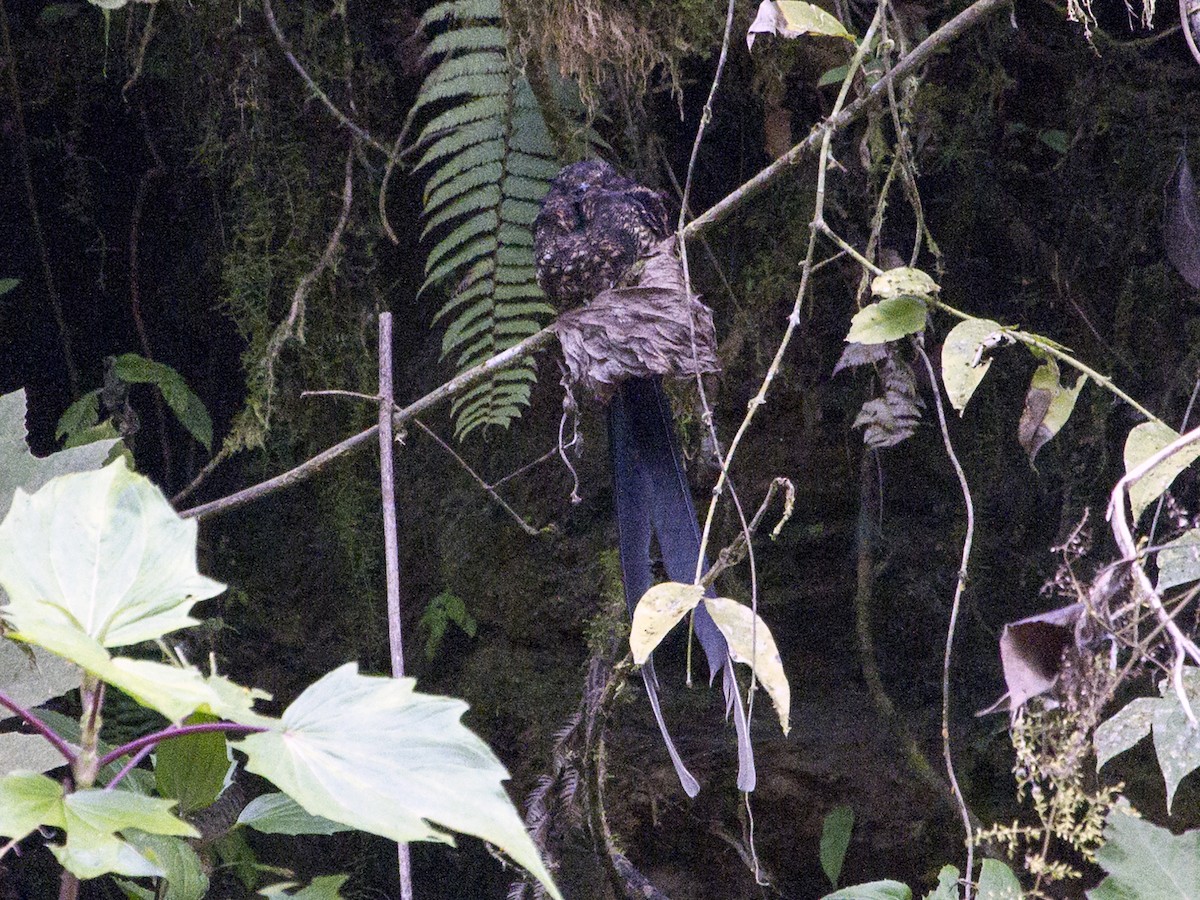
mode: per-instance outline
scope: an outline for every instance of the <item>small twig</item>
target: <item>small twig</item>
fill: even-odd
[[[950,679],[953,645],[962,598],[967,582],[967,570],[973,541],[974,513],[972,497],[965,473],[954,449],[949,432],[938,379],[921,340],[914,337],[912,342],[923,362],[930,380],[944,446],[957,476],[964,501],[967,519],[960,564],[947,630],[943,663],[942,692],[942,749],[948,776],[959,810],[966,834],[967,856],[965,874],[964,900],[971,900],[975,844],[971,814],[956,776],[950,740]]]
[[[343,126],[358,138],[381,153],[389,160],[397,159],[396,154],[377,140],[365,129],[352,120],[336,106],[324,90],[320,88],[295,55],[288,40],[276,20],[270,0],[263,0],[263,13],[276,40],[288,61],[305,82],[313,94]]]
[[[805,259],[802,264],[800,285],[782,337],[757,393],[749,402],[747,411],[726,452],[721,471],[712,493],[704,523],[701,541],[701,559],[709,539],[718,501],[727,477],[728,468],[759,407],[765,404],[765,397],[779,370],[795,330],[799,325],[802,306],[812,274],[819,223],[822,217],[825,198],[825,177],[834,125],[844,104],[854,77],[864,58],[881,20],[885,4],[881,2],[871,23],[847,69],[847,73],[835,102],[833,114],[826,120],[819,158],[814,212]],[[699,218],[680,231],[681,238],[691,229],[695,228]],[[980,4],[997,0],[978,0]]]
[[[752,722],[757,680],[755,652],[757,648],[757,609],[758,593],[757,570],[749,525],[738,493],[729,476],[727,459],[722,451],[698,358],[695,318],[689,314],[689,337],[698,395],[701,404],[702,422],[706,427],[721,474],[713,493],[713,504],[722,489],[727,485],[742,531],[744,551],[749,556],[750,604],[754,614],[751,635],[752,654],[750,659],[751,679],[747,699],[747,723]],[[735,9],[735,0],[729,0],[721,48],[716,69],[693,144],[681,199],[681,209],[677,227],[678,243],[683,274],[685,303],[690,304],[693,296],[690,268],[686,242],[683,238],[684,227],[689,211],[689,199],[700,148],[708,125],[712,118],[714,100],[720,85],[730,46]],[[701,540],[696,562],[694,580],[699,583],[705,564],[706,530]],[[691,684],[691,642],[694,620],[689,619],[688,661],[686,683]],[[757,881],[760,876],[755,853],[755,876]]]
[[[462,467],[497,504],[513,517],[524,531],[532,536],[542,533],[533,526],[528,524],[495,490],[496,485],[489,484],[449,445],[419,420],[413,419],[413,423],[430,437]],[[320,396],[339,396],[378,402],[382,397],[368,395],[357,392],[334,389],[301,392],[301,397]],[[390,406],[394,412],[399,412],[393,401]],[[552,455],[557,450],[553,450],[547,455]]]
[[[727,569],[738,565],[747,556],[748,542],[753,540],[762,519],[780,489],[785,492],[784,511],[771,533],[772,537],[777,537],[783,527],[792,515],[795,498],[795,486],[787,477],[776,477],[771,483],[759,508],[745,530],[739,533],[732,543],[719,552],[716,560],[700,580],[700,584],[707,587],[713,584],[718,576]]]
[[[179,512],[180,517],[198,518],[238,508],[276,491],[307,480],[339,456],[375,437],[378,431],[377,424],[334,445],[287,472],[228,496]],[[433,406],[488,378],[494,373],[519,363],[527,356],[540,349],[555,336],[553,328],[547,327],[486,361],[458,375],[393,415],[393,426],[397,428]]]
[[[539,457],[491,483],[491,488],[496,488],[536,467],[558,455],[559,449],[557,445]]]
[[[394,403],[392,348],[392,313],[384,312],[379,315],[379,416],[378,429],[379,435],[382,513],[384,533],[387,612],[391,669],[394,678],[402,678],[405,673],[399,573],[398,535],[395,492],[392,414]],[[402,900],[413,900],[411,857],[408,842],[398,842],[398,871]]]
[[[413,423],[426,434],[457,462],[488,495],[492,500],[513,518],[524,532],[531,536],[538,536],[541,532],[525,520],[496,492],[492,486],[482,479],[460,455],[434,432],[418,419],[414,419]]]
[[[379,190],[378,207],[381,225],[386,235],[394,245],[399,245],[400,241],[392,228],[387,214],[386,201],[390,179],[399,157],[404,134],[403,133],[397,137],[391,153],[386,162]]]

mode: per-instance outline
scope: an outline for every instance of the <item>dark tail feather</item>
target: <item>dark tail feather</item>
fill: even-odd
[[[699,793],[700,785],[685,766],[674,744],[662,714],[658,697],[656,674],[653,667],[653,661],[650,657],[641,669],[649,701],[665,745],[682,787],[689,798],[693,798]]]
[[[610,404],[610,429],[622,570],[629,613],[653,582],[649,555],[651,528],[656,533],[669,579],[687,584],[694,580],[700,547],[700,530],[674,432],[673,417],[659,378],[626,380]],[[739,751],[738,789],[751,791],[755,783],[755,769],[748,727],[726,641],[705,607],[699,606],[693,616],[694,631],[704,651],[712,682],[721,671],[728,712],[733,711]],[[659,725],[686,792],[693,796],[687,782],[696,783],[680,762],[665,727],[652,686],[653,673],[646,684]]]

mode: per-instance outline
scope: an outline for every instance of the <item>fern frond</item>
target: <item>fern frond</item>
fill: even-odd
[[[532,91],[509,54],[498,0],[450,0],[437,5],[422,17],[425,28],[434,32],[425,55],[439,59],[423,86],[412,113],[423,122],[415,146],[420,155],[416,168],[427,172],[423,236],[435,238],[427,257],[424,290],[436,284],[452,285],[451,295],[433,319],[447,322],[442,344],[443,359],[453,353],[459,370],[474,366],[537,331],[553,312],[536,284],[531,229],[539,204],[558,168],[552,142]],[[509,424],[527,404],[536,375],[531,365],[513,367],[457,397],[452,407],[460,439],[475,428]]]

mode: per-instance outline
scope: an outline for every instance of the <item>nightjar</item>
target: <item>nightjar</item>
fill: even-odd
[[[588,301],[602,291],[617,285],[632,265],[672,231],[661,194],[620,175],[611,165],[602,161],[584,161],[564,167],[554,179],[534,223],[534,251],[537,281],[548,296],[562,304]]]

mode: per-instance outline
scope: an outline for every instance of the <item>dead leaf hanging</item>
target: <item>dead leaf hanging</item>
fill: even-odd
[[[711,310],[695,296],[689,298],[684,289],[682,270],[672,238],[659,244],[654,254],[647,259],[634,287],[617,287],[600,292],[588,305],[562,313],[553,326],[560,340],[570,380],[584,386],[605,402],[619,383],[628,378],[664,375],[679,377],[720,371]]]
[[[1185,152],[1181,151],[1177,164],[1164,190],[1164,205],[1165,209],[1164,238],[1168,257],[1172,264],[1193,289],[1200,290],[1200,202],[1197,197],[1196,184]]]

